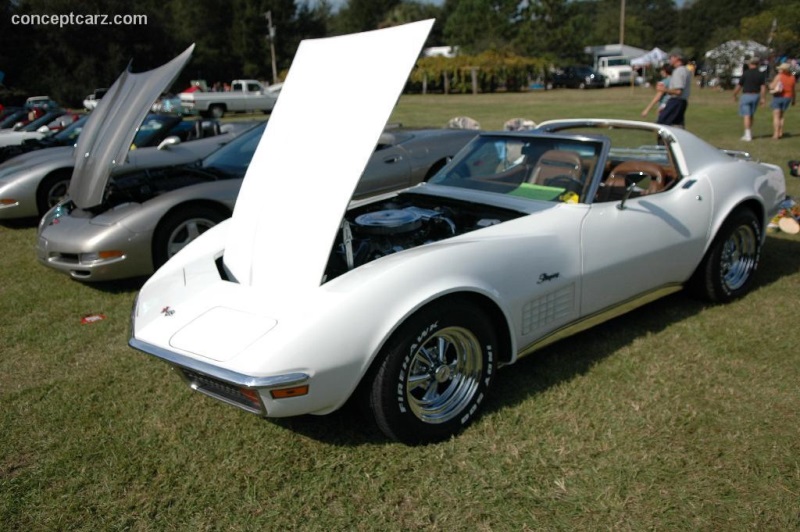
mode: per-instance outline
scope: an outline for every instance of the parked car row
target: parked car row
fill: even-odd
[[[0,220],[37,216],[42,217],[38,250],[43,264],[83,281],[106,281],[150,274],[189,241],[231,215],[242,179],[264,129],[263,123],[232,122],[223,124],[215,120],[189,120],[177,115],[147,114],[130,142],[124,135],[97,136],[98,146],[79,146],[86,127],[134,128],[134,118],[125,123],[111,110],[99,106],[62,137],[25,144],[26,155],[15,156],[0,165]],[[430,178],[475,135],[475,131],[455,129],[406,129],[398,127],[384,131],[354,195],[355,199],[409,186]],[[131,148],[126,163],[104,173],[99,179],[89,173],[76,171],[72,145],[79,143],[77,152],[118,154],[129,141]],[[77,188],[93,190],[96,201],[80,203],[74,197]],[[97,163],[104,168],[113,168],[110,159]],[[121,101],[133,118],[131,102]],[[0,149],[0,157],[12,154]],[[56,140],[66,148],[55,147]],[[146,110],[145,100],[138,102]],[[108,90],[123,91],[119,86]]]
[[[21,148],[26,152],[11,157],[0,165],[0,220],[16,219],[36,216],[40,217],[66,194],[75,164],[75,151],[73,147],[91,116],[89,115],[74,124],[74,128],[65,130],[64,135],[57,135],[35,143],[27,143],[19,147],[8,147],[0,150],[0,159],[8,152]],[[195,161],[210,153],[253,126],[255,123],[239,122],[222,125],[217,122],[204,120],[188,121],[172,115],[148,114],[136,130],[132,139],[125,169],[147,168],[162,165],[177,165]]]
[[[80,115],[61,109],[54,109],[47,111],[33,109],[28,112],[26,119],[18,122],[12,127],[0,130],[0,149],[9,146],[20,145],[28,141],[37,141],[64,129],[79,119]]]

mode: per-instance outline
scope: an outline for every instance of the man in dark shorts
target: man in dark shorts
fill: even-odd
[[[748,67],[743,73],[738,84],[734,89],[733,94],[734,102],[741,92],[741,97],[738,98],[739,104],[739,114],[743,117],[744,125],[744,134],[740,140],[745,141],[752,141],[752,126],[755,113],[759,104],[764,106],[766,102],[766,73],[759,71],[759,65],[758,58],[754,57],[748,61]]]
[[[685,57],[680,49],[673,49],[669,55],[669,63],[673,66],[673,70],[668,88],[662,83],[658,84],[657,90],[663,90],[666,94],[670,96],[663,111],[658,115],[657,123],[665,125],[672,125],[681,127],[685,127],[685,114],[691,89],[692,79],[691,74],[684,64],[685,62]]]

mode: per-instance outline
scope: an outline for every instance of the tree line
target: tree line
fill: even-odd
[[[88,92],[111,84],[131,60],[133,71],[143,71],[164,63],[192,43],[196,43],[195,55],[177,83],[186,85],[192,79],[203,79],[211,83],[239,78],[253,78],[273,82],[272,50],[279,78],[288,69],[300,40],[369,30],[429,18],[437,19],[426,46],[458,46],[461,54],[483,58],[511,58],[511,62],[556,66],[586,61],[585,47],[619,42],[645,49],[678,47],[701,64],[705,51],[731,39],[755,40],[772,48],[777,56],[796,57],[800,43],[800,0],[685,0],[679,5],[673,0],[445,0],[441,5],[409,0],[349,0],[338,10],[327,0],[232,0],[224,3],[214,0],[94,0],[79,3],[73,0],[0,0],[0,68],[6,93],[46,94],[68,105],[77,106]],[[114,15],[146,15],[146,24],[22,24],[38,15],[103,15],[111,21]],[[347,72],[341,72],[341,79],[320,79],[320,83],[347,83]],[[275,32],[270,40],[270,22]]]

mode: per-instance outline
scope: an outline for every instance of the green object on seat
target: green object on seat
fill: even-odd
[[[560,195],[561,195],[565,192],[564,188],[539,185],[527,183],[522,183],[508,194],[511,195],[531,199],[547,201],[557,201]]]

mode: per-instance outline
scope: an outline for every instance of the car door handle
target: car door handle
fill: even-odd
[[[397,155],[384,158],[383,162],[387,164],[391,164],[396,163],[402,160],[402,156]]]

